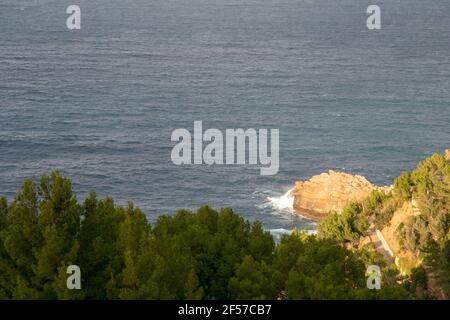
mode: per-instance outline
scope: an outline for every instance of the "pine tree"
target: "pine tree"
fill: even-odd
[[[36,284],[42,291],[46,299],[52,299],[57,298],[57,294],[55,290],[55,286],[60,287],[57,283],[60,270],[74,264],[78,264],[77,260],[78,248],[77,237],[80,227],[80,217],[81,211],[77,201],[72,192],[71,184],[69,180],[64,178],[57,172],[53,172],[51,176],[44,175],[41,179],[40,192],[42,199],[39,204],[40,212],[38,219],[39,227],[42,232],[42,246],[35,253],[36,263],[33,269],[35,274]]]
[[[6,289],[11,298],[23,299],[30,298],[40,298],[44,295],[34,287],[35,277],[32,267],[36,265],[37,261],[35,255],[42,245],[42,235],[38,223],[38,216],[39,212],[37,191],[31,179],[26,179],[15,197],[8,210],[7,223],[6,227],[2,231],[2,238],[4,249],[4,258],[2,262],[10,287]]]
[[[117,240],[119,236],[119,226],[125,217],[124,211],[114,205],[114,201],[110,198],[99,201],[93,191],[84,203],[83,208],[81,228],[78,239],[80,245],[79,256],[79,261],[83,276],[83,282],[86,298],[91,299],[108,299],[108,293],[117,296],[112,291],[116,284],[113,285],[116,276],[121,272],[122,262],[118,248]],[[109,290],[107,285],[109,282]]]

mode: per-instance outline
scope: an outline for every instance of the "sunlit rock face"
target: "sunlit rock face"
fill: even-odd
[[[450,149],[446,149],[444,153],[444,156],[447,161],[450,161]]]
[[[389,187],[378,187],[369,182],[366,178],[362,176],[349,174],[330,170],[328,173],[323,173],[313,177],[307,181],[297,181],[291,194],[294,196],[294,209],[300,214],[306,217],[314,220],[318,220],[326,216],[331,211],[341,212],[344,207],[349,203],[353,201],[361,201],[374,190],[378,189],[385,192],[389,191]]]

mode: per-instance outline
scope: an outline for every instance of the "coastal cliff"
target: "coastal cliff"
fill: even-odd
[[[332,239],[349,247],[362,248],[368,245],[384,257],[388,265],[395,265],[402,276],[413,276],[418,282],[413,284],[416,294],[422,298],[445,299],[450,298],[450,263],[447,256],[450,251],[450,204],[448,198],[450,191],[450,149],[446,149],[443,154],[434,154],[420,162],[412,172],[404,172],[394,180],[392,187],[380,187],[372,184],[365,177],[332,171],[315,176],[307,181],[297,181],[290,194],[293,198],[293,208],[300,214],[308,218],[318,221],[318,237]]]
[[[293,203],[293,209],[300,214],[312,220],[319,220],[325,217],[332,211],[339,213],[352,201],[360,202],[369,195],[372,191],[377,190],[387,194],[392,190],[392,186],[377,186],[368,181],[365,177],[331,170],[329,172],[314,176],[310,179],[306,181],[297,181],[290,194],[294,198]],[[450,149],[446,149],[443,155],[447,161],[450,161]]]
[[[313,177],[307,181],[300,181],[296,182],[291,194],[294,198],[294,202],[293,207],[298,213],[306,217],[314,220],[318,220],[326,216],[332,211],[341,212],[344,207],[353,201],[361,201],[373,191],[378,190],[385,192],[389,192],[389,187],[379,187],[372,184],[363,176],[349,174],[330,170],[328,173],[323,173]]]

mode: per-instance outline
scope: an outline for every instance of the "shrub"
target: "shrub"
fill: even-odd
[[[394,182],[394,186],[393,193],[398,197],[403,200],[407,200],[411,199],[412,195],[412,191],[413,183],[411,178],[411,174],[408,172],[403,172]]]
[[[328,216],[319,223],[318,228],[318,233],[321,238],[334,239],[340,242],[350,242],[358,239],[367,231],[369,224],[367,217],[363,213],[362,206],[357,203],[351,203],[346,207],[345,207],[341,214],[332,211]]]

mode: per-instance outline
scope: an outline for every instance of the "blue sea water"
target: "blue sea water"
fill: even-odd
[[[0,194],[11,200],[24,178],[57,169],[72,179],[77,196],[81,200],[94,188],[100,196],[112,195],[120,205],[132,199],[153,223],[159,214],[172,213],[179,208],[193,209],[206,203],[216,208],[230,206],[250,220],[261,219],[267,229],[282,230],[295,226],[313,228],[313,223],[272,206],[268,198],[282,195],[298,180],[332,169],[363,175],[376,184],[389,184],[402,170],[411,170],[421,159],[450,147],[450,2],[439,0],[366,1],[350,0],[76,0],[82,11],[82,30],[69,32],[66,27],[66,9],[73,1],[39,0],[0,0]],[[258,166],[175,166],[171,161],[171,132],[177,128],[193,129],[194,120],[202,120],[204,128],[280,128],[280,172],[274,176],[260,176]],[[366,9],[373,3],[382,8],[382,30],[370,31],[366,28]]]

